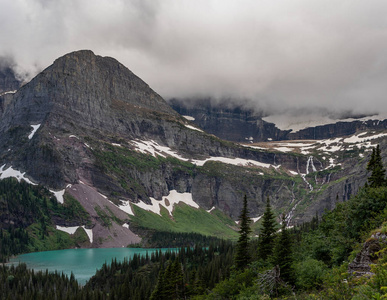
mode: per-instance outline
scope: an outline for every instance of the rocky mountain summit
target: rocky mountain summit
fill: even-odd
[[[97,56],[92,51],[84,50],[71,53],[59,58],[50,66],[14,93],[0,95],[2,106],[0,124],[0,179],[12,176],[49,187],[59,198],[69,194],[79,201],[93,219],[93,246],[122,246],[117,240],[124,240],[128,243],[139,241],[131,230],[139,232],[156,223],[153,218],[161,218],[169,224],[175,217],[173,213],[175,207],[186,205],[225,222],[226,218],[236,221],[241,210],[244,193],[248,196],[251,215],[256,222],[263,213],[268,196],[276,212],[286,214],[289,225],[301,222],[334,207],[337,201],[344,201],[366,181],[366,167],[368,152],[372,146],[383,138],[383,133],[367,133],[344,139],[264,147],[257,145],[242,145],[223,140],[198,128],[195,124],[175,111],[143,81],[113,58]],[[152,222],[145,223],[145,216],[138,218],[140,211],[151,211]],[[274,126],[261,122],[270,131],[281,133]],[[225,111],[230,116],[236,116],[237,111]],[[382,143],[382,153],[387,146]],[[227,223],[227,228],[235,226]]]

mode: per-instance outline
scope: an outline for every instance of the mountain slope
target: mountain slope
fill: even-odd
[[[289,223],[311,219],[315,214],[334,207],[338,195],[340,200],[347,197],[365,182],[364,162],[359,154],[367,155],[366,148],[361,149],[353,155],[343,148],[339,155],[323,155],[324,150],[302,151],[282,151],[272,147],[266,148],[236,144],[222,140],[201,130],[177,113],[156,93],[145,83],[124,66],[112,58],[96,56],[90,51],[85,50],[71,53],[60,58],[13,94],[7,94],[7,103],[0,119],[0,179],[11,176],[25,179],[48,187],[58,195],[69,194],[76,198],[92,217],[93,246],[115,246],[138,241],[131,229],[142,227],[133,216],[133,205],[151,211],[161,206],[171,211],[169,218],[174,219],[173,206],[180,201],[173,202],[171,195],[176,192],[184,203],[184,194],[189,194],[193,203],[206,211],[216,208],[233,220],[238,220],[244,194],[248,197],[251,216],[257,220],[263,214],[266,198],[270,197],[276,212],[287,214]],[[228,220],[224,220],[224,226],[229,227]],[[200,232],[200,227],[191,230]]]

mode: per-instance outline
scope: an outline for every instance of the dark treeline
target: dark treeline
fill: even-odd
[[[206,236],[201,234],[195,233],[181,233],[161,231],[153,231],[147,234],[151,236],[148,238],[143,238],[146,247],[153,248],[170,248],[189,247],[193,247],[197,245],[201,246],[205,246],[216,243],[220,242],[221,240],[215,237],[211,236]]]
[[[205,291],[213,288],[215,284],[228,277],[233,263],[234,248],[232,242],[222,241],[217,244],[211,245],[205,248],[199,246],[182,248],[175,252],[169,252],[162,253],[159,251],[150,255],[142,256],[135,255],[131,260],[122,262],[112,261],[111,264],[104,264],[102,268],[90,279],[86,286],[92,290],[101,290],[110,295],[111,299],[149,299],[152,295],[152,299],[183,299],[195,295],[201,294]]]
[[[107,299],[107,295],[99,291],[92,291],[87,288],[81,288],[73,276],[68,277],[62,274],[43,272],[35,272],[32,270],[27,269],[25,264],[19,264],[21,265],[8,267],[0,265],[0,300],[14,300],[18,299],[29,300],[36,300],[55,299],[59,300],[72,299],[86,300],[101,299]]]

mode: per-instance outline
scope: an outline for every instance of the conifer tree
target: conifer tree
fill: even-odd
[[[156,286],[151,295],[150,300],[160,300],[164,299],[164,289],[163,291],[164,285],[164,271],[162,267],[161,268],[159,272],[158,278]]]
[[[276,223],[274,215],[271,209],[269,197],[267,199],[266,209],[263,216],[262,228],[259,237],[259,245],[258,254],[261,259],[266,260],[273,253],[274,241],[276,229]]]
[[[286,223],[285,214],[282,217],[282,223],[281,232],[278,237],[276,241],[273,258],[273,265],[280,267],[280,278],[286,282],[294,285],[295,277],[295,273],[293,267],[292,244],[290,235],[286,227]]]
[[[377,149],[373,148],[370,160],[367,165],[367,170],[372,173],[368,179],[368,186],[372,187],[372,188],[384,186],[386,185],[385,170],[382,162],[381,153],[379,145],[378,144],[376,148]]]
[[[242,269],[246,267],[251,259],[249,253],[248,249],[249,241],[249,234],[251,231],[250,226],[251,220],[248,216],[249,212],[247,206],[247,198],[245,194],[243,202],[243,207],[239,219],[240,223],[239,238],[236,247],[235,264],[237,269]]]

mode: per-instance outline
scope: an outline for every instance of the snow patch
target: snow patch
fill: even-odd
[[[210,158],[203,160],[193,160],[192,163],[199,166],[203,166],[207,161],[216,161],[228,164],[243,166],[255,166],[259,167],[268,168],[273,167],[277,169],[280,166],[276,166],[269,164],[260,162],[252,160],[248,160],[239,158],[235,158],[215,157],[210,157]]]
[[[191,116],[183,115],[184,118],[190,121],[194,121],[195,119],[195,118]]]
[[[289,169],[289,173],[291,173],[293,175],[298,175],[298,173],[294,171],[290,170]]]
[[[28,183],[34,185],[38,185],[34,183],[26,177],[25,176],[26,172],[22,173],[19,171],[12,168],[12,166],[11,166],[5,170],[4,171],[5,163],[0,169],[0,179],[10,178],[11,177],[16,178],[19,182],[23,179],[24,180]]]
[[[206,211],[209,213],[211,213],[215,208],[215,206],[214,206],[209,210]]]
[[[108,197],[99,192],[97,193],[105,199],[108,199]],[[82,184],[84,184],[83,181]]]
[[[74,135],[70,135],[69,138],[73,138],[80,139],[78,137]]]
[[[289,152],[294,150],[292,148],[284,147],[278,147],[274,148],[274,149],[281,152]]]
[[[250,145],[240,144],[244,147],[247,147],[255,149],[263,150],[267,150],[267,148],[258,146],[254,146]]]
[[[122,145],[121,144],[113,143],[112,144],[112,145],[118,147],[122,147]]]
[[[56,225],[56,229],[67,233],[70,234],[74,234],[79,227],[79,226],[66,227],[62,226]]]
[[[228,164],[243,166],[254,166],[268,168],[273,167],[277,168],[280,166],[274,166],[270,164],[262,163],[257,161],[238,158],[215,157],[211,157],[203,160],[190,160],[181,156],[177,153],[166,146],[162,146],[151,140],[152,141],[131,141],[136,146],[137,150],[141,152],[146,154],[150,154],[155,157],[158,156],[166,157],[168,155],[176,158],[183,161],[188,161],[195,165],[202,166],[208,161],[216,161]]]
[[[191,193],[180,193],[175,190],[171,190],[168,196],[163,196],[161,201],[159,201],[151,197],[150,198],[152,203],[153,204],[149,205],[141,201],[137,203],[133,203],[142,209],[147,210],[153,212],[159,215],[161,215],[160,211],[161,211],[160,205],[164,207],[168,210],[169,214],[172,215],[173,208],[175,204],[182,202],[190,206],[195,208],[199,208],[199,205],[193,201]]]
[[[146,154],[150,154],[155,157],[157,156],[166,157],[166,155],[168,155],[179,159],[184,161],[188,161],[188,159],[182,157],[177,153],[168,147],[159,145],[159,144],[152,140],[148,141],[132,141],[139,152]]]
[[[58,191],[50,190],[50,192],[52,192],[55,196],[58,202],[62,204],[64,203],[64,198],[63,198],[65,191],[65,189]]]
[[[93,243],[93,234],[92,229],[86,229],[85,226],[82,226],[82,227],[85,231],[89,238],[90,243]]]
[[[34,135],[41,125],[42,124],[38,124],[36,125],[31,125],[32,129],[33,128],[31,133],[29,134],[28,139],[32,139]]]
[[[190,125],[185,125],[186,128],[187,126],[187,128],[201,132],[203,132],[203,130],[202,130]]]
[[[118,208],[130,215],[133,215],[134,217],[134,214],[130,204],[130,201],[119,200],[121,201],[119,202],[123,204],[118,205]]]
[[[0,96],[2,96],[8,94],[14,94],[18,91],[16,90],[12,90],[14,91],[8,91],[0,94]]]
[[[345,143],[361,143],[365,142],[369,140],[376,139],[382,137],[387,136],[387,133],[380,133],[382,134],[372,135],[374,136],[361,137],[365,135],[363,134],[361,134],[355,135],[345,139],[344,140]]]
[[[130,224],[126,223],[122,225],[122,227],[127,228],[129,229],[129,225]]]
[[[255,223],[259,220],[261,220],[259,219],[263,217],[261,216],[257,216],[259,217],[251,218],[251,220]]]
[[[67,227],[56,225],[56,229],[67,233],[70,234],[74,234],[79,227],[82,227],[88,236],[89,238],[90,243],[94,242],[93,241],[93,236],[92,229],[86,229],[85,226],[77,226]]]

